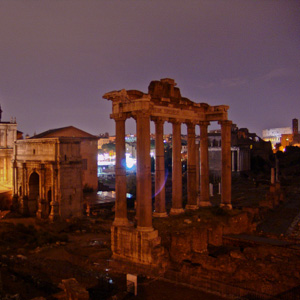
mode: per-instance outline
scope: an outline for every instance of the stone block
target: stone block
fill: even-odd
[[[213,228],[209,228],[208,233],[208,244],[210,244],[216,246],[221,246],[223,243],[223,238],[222,240],[223,232],[223,226],[220,225]]]
[[[113,254],[113,258],[119,259],[123,259],[137,263],[142,264],[150,265],[152,264],[156,265],[162,263],[162,257],[164,253],[164,249],[161,245],[161,239],[158,235],[158,231],[156,230],[151,231],[147,232],[140,231],[133,227],[123,227],[111,226],[111,246]]]
[[[198,253],[203,253],[207,251],[207,247],[208,233],[206,228],[201,228],[193,231],[192,240],[192,251]]]
[[[66,299],[71,300],[87,300],[89,299],[89,295],[88,291],[79,284],[75,278],[69,278],[71,279],[66,279],[62,280],[61,286],[65,293],[66,297]]]

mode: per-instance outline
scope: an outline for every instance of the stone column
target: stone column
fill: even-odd
[[[200,165],[201,169],[200,176],[200,206],[211,206],[211,204],[209,200],[209,166],[208,145],[208,135],[207,130],[208,126],[210,123],[206,121],[202,121],[199,125],[200,125]]]
[[[172,137],[172,206],[170,214],[179,214],[183,212],[182,203],[182,175],[181,152],[181,122],[174,120],[176,121],[172,121],[173,132]]]
[[[12,181],[13,189],[13,196],[17,194],[18,194],[17,179],[17,166],[16,161],[14,161],[12,162],[13,174],[13,183]]]
[[[188,124],[187,122],[188,142],[188,151],[187,172],[187,202],[186,209],[196,209],[198,208],[197,203],[197,192],[196,171],[196,154],[195,133],[195,124],[194,124],[190,122]]]
[[[164,121],[160,118],[154,118],[155,124],[155,150],[156,154],[155,161],[155,211],[152,216],[159,217],[166,217],[167,215],[165,205],[165,166],[164,153],[163,130]]]
[[[196,143],[196,180],[197,196],[197,203],[198,207],[200,203],[200,154],[199,156],[200,147],[199,143]]]
[[[18,187],[18,168],[17,163],[14,159],[12,163],[13,177],[13,192],[12,205],[12,209],[13,211],[17,211],[19,206],[18,200],[19,202]]]
[[[221,192],[222,190],[221,199],[221,207],[226,207],[224,208],[232,209],[231,200],[231,148],[231,131],[232,121],[226,120],[224,121],[219,121],[219,124],[221,124],[221,138],[222,156],[222,160],[221,183]]]
[[[237,172],[240,172],[240,150],[238,147],[237,152]]]
[[[29,214],[28,199],[28,189],[27,168],[26,163],[23,163],[22,166],[22,195],[21,199],[20,208],[22,214],[25,215]]]
[[[122,117],[115,117],[116,129],[116,153],[115,174],[116,178],[115,185],[116,194],[115,209],[115,218],[113,224],[115,226],[129,226],[129,222],[127,216],[127,209],[126,188],[127,190],[126,183],[126,167],[125,144],[125,125],[126,117],[120,116]]]
[[[26,163],[23,163],[23,196],[29,196],[29,192],[28,179],[28,172],[27,168]]]
[[[59,219],[59,212],[58,193],[58,180],[57,176],[58,174],[58,170],[55,165],[52,165],[52,200],[50,204],[51,206],[51,211],[49,217],[49,218],[51,221],[55,221]]]
[[[137,194],[137,229],[141,231],[153,231],[152,222],[152,202],[151,179],[151,170],[150,147],[150,116],[148,113],[140,111],[141,112],[137,112],[136,118],[137,124],[137,172],[137,176],[136,180],[137,184],[136,190]]]
[[[7,161],[7,157],[4,157],[3,161],[4,167],[3,165],[3,169],[4,175],[3,173],[4,177],[3,175],[4,178],[3,179],[5,184],[9,183],[8,182],[8,172]]]
[[[43,218],[45,213],[45,167],[42,163],[39,171],[40,175],[39,186],[39,194],[38,205],[38,209],[36,213],[37,218]]]

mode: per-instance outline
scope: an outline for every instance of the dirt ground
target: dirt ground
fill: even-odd
[[[10,213],[6,215],[2,212],[0,223],[0,299],[32,299],[36,297],[44,297],[48,299],[54,299],[56,294],[60,291],[59,285],[63,279],[74,278],[89,291],[90,299],[203,299],[224,299],[218,295],[206,293],[186,286],[164,281],[159,278],[152,278],[140,277],[138,284],[138,296],[126,293],[126,279],[124,274],[110,268],[111,251],[110,246],[110,229],[114,215],[111,209],[104,208],[95,216],[69,220],[52,224],[31,218],[24,218]],[[287,201],[275,209],[265,213],[264,219],[258,221],[257,234],[281,238],[289,231],[294,232],[298,230],[297,224],[291,230],[291,225],[300,210],[300,190],[296,183],[286,187]],[[268,189],[268,185],[262,183],[258,185],[249,179],[239,179],[234,181],[233,192],[233,202],[234,206],[250,205],[256,207],[260,199],[264,197]],[[217,194],[212,200],[216,204],[220,201]],[[119,295],[117,298],[113,295]]]
[[[58,287],[62,279],[71,278],[76,278],[78,282],[88,290],[91,299],[107,299],[116,294],[122,295],[121,299],[169,299],[170,295],[175,299],[183,299],[183,295],[198,299],[224,299],[216,295],[208,294],[198,290],[170,283],[157,279],[143,277],[139,278],[138,289],[138,295],[134,296],[125,292],[126,286],[125,274],[121,274],[110,269],[109,262],[111,257],[110,244],[110,228],[113,217],[112,212],[106,211],[106,219],[99,218],[80,220],[50,224],[39,222],[33,218],[10,218],[2,219],[0,223],[0,233],[2,237],[0,248],[1,279],[0,283],[1,299],[31,299],[37,297],[44,297],[48,299],[53,299],[54,295],[60,291]]]

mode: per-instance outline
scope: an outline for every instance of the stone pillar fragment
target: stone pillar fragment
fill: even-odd
[[[164,153],[163,130],[164,121],[159,118],[155,118],[155,151],[156,155],[155,162],[155,211],[152,216],[159,217],[166,217],[167,215],[165,205],[165,168]]]
[[[26,163],[23,163],[22,166],[22,193],[20,207],[20,211],[23,215],[27,215],[29,214],[28,199],[28,193],[27,172],[27,168]]]
[[[182,203],[182,175],[181,152],[181,123],[177,121],[172,122],[173,127],[172,142],[172,206],[170,214],[179,214],[183,212]]]
[[[136,190],[137,194],[137,229],[141,231],[153,231],[152,222],[152,202],[151,179],[151,170],[150,147],[150,115],[145,112],[138,112],[136,116],[137,126],[137,180],[136,178],[137,184]]]
[[[118,117],[120,118],[115,117],[116,129],[116,153],[115,174],[116,178],[115,187],[116,192],[115,211],[115,217],[113,225],[118,226],[128,226],[129,222],[127,216],[127,210],[126,187],[126,167],[125,144],[125,125],[126,117]]]
[[[38,201],[38,209],[36,213],[37,218],[41,218],[45,217],[45,168],[44,164],[41,164],[41,167],[39,171],[40,175],[39,186],[39,197],[37,201]]]
[[[197,197],[197,203],[198,207],[200,203],[200,154],[199,156],[200,147],[199,143],[196,143],[196,181]]]
[[[59,219],[59,212],[58,193],[58,170],[55,165],[52,165],[52,200],[50,204],[51,206],[51,211],[49,217],[50,220],[54,222],[55,221]]]
[[[207,130],[208,126],[211,123],[204,121],[200,123],[200,169],[201,167],[200,176],[200,206],[211,206],[211,204],[209,200],[209,166],[208,145],[208,134]]]
[[[221,141],[222,161],[221,182],[221,186],[222,184],[221,191],[222,191],[221,198],[221,207],[226,207],[224,208],[232,209],[231,200],[231,144],[231,131],[232,121],[226,120],[224,121],[220,121],[221,127]]]
[[[195,125],[192,123],[187,123],[188,139],[188,151],[187,172],[187,202],[186,209],[196,209],[198,208],[197,203],[197,192],[196,171],[196,154],[195,133]]]

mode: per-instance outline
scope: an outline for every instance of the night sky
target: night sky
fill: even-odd
[[[257,0],[184,0],[119,0],[0,0],[0,102],[3,112],[2,121],[9,121],[11,116],[16,117],[19,130],[30,135],[54,128],[72,125],[93,134],[108,132],[114,135],[114,121],[110,120],[111,102],[102,99],[102,95],[110,90],[136,89],[146,92],[150,81],[167,77],[175,79],[182,95],[196,102],[205,102],[211,105],[230,105],[229,118],[240,127],[245,127],[261,136],[262,129],[291,126],[292,118],[300,118],[300,1],[278,0],[267,1]],[[126,122],[128,134],[135,132],[134,121]]]

